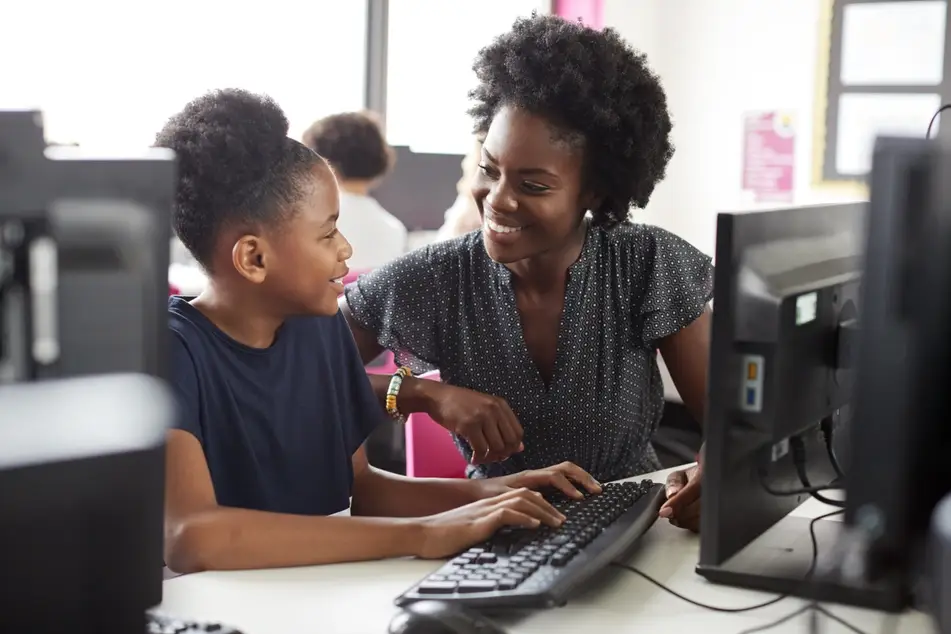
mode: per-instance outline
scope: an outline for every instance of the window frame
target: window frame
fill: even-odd
[[[867,191],[866,178],[839,172],[836,166],[838,151],[838,126],[840,97],[850,94],[888,94],[895,95],[940,94],[942,104],[951,102],[951,3],[945,0],[949,7],[946,15],[942,81],[936,85],[907,84],[903,85],[882,85],[868,84],[844,85],[841,79],[843,24],[846,7],[851,5],[876,4],[896,0],[822,0],[817,71],[816,112],[814,131],[813,179],[815,187]],[[939,126],[939,138],[951,141],[951,121],[949,125]],[[922,135],[928,123],[922,123]]]
[[[379,115],[385,121],[387,101],[386,97],[387,87],[389,13],[389,0],[367,0],[367,25],[365,76],[365,107]],[[551,0],[549,9],[552,14],[559,14],[560,5],[559,0]],[[599,4],[601,0],[588,0]]]

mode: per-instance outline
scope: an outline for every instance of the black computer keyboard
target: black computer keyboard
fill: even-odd
[[[645,480],[640,482],[613,483],[605,485],[602,493],[574,501],[563,495],[546,496],[567,518],[561,527],[554,529],[546,527],[537,530],[506,528],[499,531],[486,543],[473,547],[457,556],[395,599],[399,606],[422,600],[448,601],[480,608],[533,608],[563,605],[573,590],[631,547],[653,523],[665,498],[662,485]]]
[[[197,621],[176,618],[169,615],[154,611],[148,611],[146,615],[146,634],[242,634],[239,630],[221,623],[206,621]]]

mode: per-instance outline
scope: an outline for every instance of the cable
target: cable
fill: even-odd
[[[810,604],[807,604],[794,611],[770,623],[741,631],[739,634],[754,634],[775,628],[812,609],[814,607]]]
[[[816,614],[822,614],[827,618],[838,623],[855,634],[866,634],[866,633],[817,603],[813,601],[774,621],[764,625],[744,630],[739,634],[754,634],[772,629],[808,612],[812,612],[811,629],[813,633],[818,631],[818,623],[814,618]],[[813,559],[804,581],[810,579],[815,570],[818,556],[818,545],[815,530],[815,524],[819,521],[837,515],[843,514],[845,510],[839,509],[814,518],[810,521],[809,530],[813,548]]]
[[[925,139],[930,139],[931,137],[932,128],[939,116],[944,110],[951,109],[951,104],[945,104],[940,107],[934,114],[927,128],[926,135]]]
[[[825,491],[842,489],[835,482],[820,486],[811,486],[805,473],[805,450],[800,437],[792,437],[789,441],[793,455],[793,459],[800,481],[804,484],[803,488],[788,490],[778,490],[771,487],[766,481],[767,476],[765,469],[760,471],[759,476],[760,484],[767,493],[779,497],[787,497],[807,494],[815,497]],[[819,500],[834,506],[845,506],[841,501],[833,501],[823,496]]]
[[[662,590],[683,601],[692,605],[708,610],[721,613],[738,613],[747,612],[763,608],[777,603],[787,598],[789,595],[780,595],[762,603],[746,607],[734,608],[715,606],[708,605],[687,597],[668,587],[659,581],[635,567],[621,562],[612,562],[613,565],[638,575],[644,579]]]
[[[811,520],[808,528],[810,536],[813,552],[812,562],[804,580],[810,580],[815,571],[817,563],[818,555],[818,543],[815,531],[815,525],[820,521],[845,513],[845,509],[838,509],[815,517]]]
[[[838,623],[855,634],[867,634],[862,630],[860,629],[834,614],[823,606],[819,605],[809,605],[814,610],[822,614],[827,618]]]
[[[777,627],[805,613],[810,612],[821,614],[827,618],[836,622],[856,634],[867,634],[822,606],[810,603],[805,605],[790,613],[768,624],[744,630],[738,634],[755,634],[760,632],[764,632]]]
[[[790,447],[792,455],[792,459],[797,472],[798,477],[804,488],[812,490],[811,496],[820,502],[830,506],[844,508],[845,504],[843,501],[829,498],[825,496],[819,491],[814,490],[809,480],[806,468],[806,454],[805,445],[801,437],[795,436],[790,439]]]
[[[834,425],[832,417],[825,417],[820,423],[820,428],[824,438],[829,460],[838,478],[844,480],[845,476],[837,457],[834,446]]]
[[[812,601],[793,612],[766,625],[751,629],[745,630],[739,634],[752,634],[769,630],[778,626],[806,612],[811,612],[810,627],[810,632],[814,634],[819,631],[818,620],[815,618],[817,614],[821,614],[845,627],[856,634],[867,634],[864,632],[820,605],[816,601]],[[818,553],[818,546],[814,528],[817,521],[833,516],[843,514],[845,509],[840,509],[815,518],[810,521],[809,529],[813,547],[814,553]],[[814,572],[817,556],[810,567],[810,574]]]
[[[807,487],[798,489],[784,490],[780,490],[774,489],[767,484],[762,473],[759,482],[766,492],[772,495],[780,497],[784,497],[808,494],[811,495],[817,492],[821,492],[841,489],[841,487],[832,484],[823,486]]]
[[[708,610],[721,613],[738,613],[749,612],[773,605],[789,597],[789,593],[783,594],[761,603],[745,607],[734,608],[708,605],[685,596],[670,588],[646,573],[635,567],[625,563],[614,561],[612,565],[636,574],[665,592],[689,604]],[[815,571],[818,558],[818,543],[815,531],[815,526],[818,521],[843,513],[843,510],[836,510],[813,518],[809,524],[809,531],[812,547],[812,556],[810,566],[802,580],[803,585],[809,582]]]

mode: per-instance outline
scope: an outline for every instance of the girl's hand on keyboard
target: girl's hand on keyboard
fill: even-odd
[[[417,555],[422,558],[442,558],[458,553],[475,544],[485,541],[498,530],[507,526],[523,528],[538,528],[542,524],[558,528],[566,518],[537,492],[526,489],[517,489],[442,513],[421,519],[422,535]]]
[[[537,490],[553,488],[570,498],[579,499],[584,497],[582,489],[592,494],[600,493],[602,489],[600,484],[588,473],[576,465],[570,462],[565,462],[545,469],[523,471],[513,475],[485,480],[486,486],[492,486],[497,487],[499,492],[504,489],[527,488]]]

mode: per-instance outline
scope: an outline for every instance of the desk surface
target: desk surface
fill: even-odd
[[[162,610],[176,616],[224,622],[239,628],[246,634],[336,633],[347,634],[384,634],[396,610],[392,600],[419,579],[440,566],[441,562],[401,559],[388,561],[270,570],[198,573],[165,581]],[[800,599],[787,599],[767,608],[740,614],[717,613],[687,604],[627,571],[612,567],[602,572],[591,585],[562,608],[524,614],[501,623],[511,634],[603,632],[613,634],[702,632],[706,634],[733,634],[780,619],[804,604]],[[763,602],[772,595],[712,585],[693,572],[700,551],[697,537],[659,520],[641,539],[642,544],[628,562],[684,595],[704,603],[725,607],[739,607]],[[889,617],[870,611],[829,605],[832,612],[868,634],[882,631]],[[896,632],[922,634],[934,631],[930,619],[921,613],[909,613],[899,618]],[[768,631],[772,634],[804,632],[808,617],[801,616]],[[813,517],[829,509],[811,501],[793,513]],[[823,634],[848,632],[843,626],[824,620]],[[647,476],[662,482],[667,471]]]

